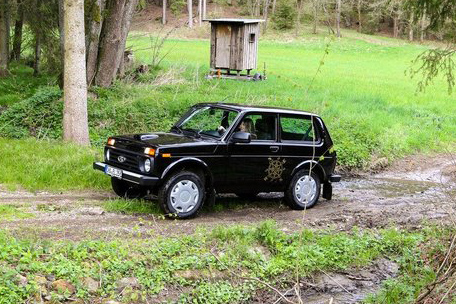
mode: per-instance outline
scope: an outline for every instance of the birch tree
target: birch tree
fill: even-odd
[[[162,3],[162,24],[165,25],[166,23],[166,14],[167,4],[167,0],[163,0]]]
[[[84,22],[84,0],[64,0],[64,46],[65,50],[64,67],[64,102],[63,125],[63,136],[65,141],[73,142],[82,145],[89,145],[87,102],[86,66],[85,47]]]
[[[336,34],[339,39],[341,37],[340,28],[341,10],[341,0],[336,0]]]
[[[192,7],[193,5],[192,0],[187,0],[188,19],[188,24],[189,28],[192,28],[193,26],[193,16]]]

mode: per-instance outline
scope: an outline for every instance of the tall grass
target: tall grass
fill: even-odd
[[[19,186],[25,187],[30,190],[45,189],[57,190],[78,189],[84,189],[88,188],[101,189],[109,187],[109,180],[100,175],[100,173],[92,169],[92,162],[97,159],[101,159],[102,155],[99,151],[62,143],[57,141],[38,141],[34,139],[18,140],[10,140],[0,138],[0,166],[1,170],[0,179],[0,184],[5,184],[12,188]]]

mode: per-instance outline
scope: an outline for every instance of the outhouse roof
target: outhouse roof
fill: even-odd
[[[204,21],[212,22],[217,23],[241,23],[245,24],[256,23],[264,22],[264,20],[260,19],[244,19],[226,18],[221,18],[219,19],[205,19]]]

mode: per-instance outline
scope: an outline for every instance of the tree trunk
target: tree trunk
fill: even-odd
[[[64,140],[83,145],[90,145],[89,139],[87,105],[86,61],[85,50],[84,19],[84,0],[64,0],[64,29],[65,33],[64,38],[65,53],[64,68],[65,72],[64,77],[64,102],[63,125],[63,133]]]
[[[301,28],[301,18],[303,2],[302,0],[297,0],[296,2],[297,14],[295,30],[296,29],[295,35],[298,36]]]
[[[166,23],[166,14],[167,4],[167,0],[163,0],[162,3],[162,24],[165,25]]]
[[[87,77],[87,82],[88,86],[90,86],[95,76],[97,69],[98,57],[98,53],[100,38],[101,28],[102,30],[103,19],[102,15],[105,7],[106,1],[104,0],[93,0],[92,6],[90,14],[90,20],[88,20],[88,32],[86,36],[86,47],[87,57],[86,61]]]
[[[192,0],[187,0],[188,19],[188,24],[189,28],[192,28],[193,26],[193,14],[192,9],[193,3],[192,5]]]
[[[361,12],[362,4],[362,0],[358,0],[357,3],[358,22],[358,32],[362,32],[362,22],[361,18],[362,16]]]
[[[312,32],[313,34],[317,34],[318,15],[318,0],[313,0],[314,18],[313,26],[313,30]]]
[[[263,18],[265,22],[264,21],[263,27],[263,31],[266,32],[268,23],[268,16],[269,2],[270,4],[269,0],[264,0],[263,7]]]
[[[64,0],[58,0],[59,16],[59,40],[60,48],[61,70],[58,79],[59,88],[63,90],[64,82],[64,60],[65,56],[64,35]]]
[[[274,16],[276,8],[276,4],[277,0],[273,0],[272,9],[272,13]]]
[[[426,15],[424,12],[423,15],[421,19],[420,20],[420,42],[422,43],[424,42],[426,27],[425,25]]]
[[[203,5],[202,10],[203,8],[203,14],[202,12],[203,16],[203,20],[207,19],[206,18],[207,6],[207,0],[203,0]]]
[[[24,19],[24,12],[22,0],[17,0],[17,6],[18,4],[17,13],[15,24],[14,35],[13,44],[13,48],[11,56],[11,59],[16,61],[20,60],[20,56],[21,54],[23,25]]]
[[[41,40],[40,35],[41,34],[37,33],[35,35],[35,56],[33,65],[33,69],[34,71],[33,76],[37,77],[40,73],[41,54]]]
[[[119,66],[119,62],[116,62],[118,52],[120,48],[121,40],[121,23],[126,0],[108,0],[107,5],[107,10],[109,13],[104,22],[100,39],[99,56],[97,70],[95,77],[95,84],[104,87],[109,87],[115,78]]]
[[[203,25],[202,24],[202,0],[198,0],[198,18],[199,26]]]
[[[413,16],[412,16],[409,21],[409,41],[413,41],[414,40],[414,36],[413,21]]]
[[[337,0],[336,5],[336,34],[339,39],[341,37],[340,28],[341,9],[341,0]]]
[[[0,77],[3,77],[9,75],[8,69],[9,67],[9,21],[8,0],[0,0]]]
[[[117,54],[116,62],[118,62],[118,68],[117,72],[122,78],[125,73],[124,59],[126,44],[126,42],[130,28],[132,19],[134,14],[134,11],[138,3],[138,0],[127,0],[124,11],[121,24],[121,36],[120,47]]]
[[[398,36],[399,31],[398,26],[398,21],[399,21],[397,16],[394,16],[393,19],[393,34],[394,38],[397,38]]]

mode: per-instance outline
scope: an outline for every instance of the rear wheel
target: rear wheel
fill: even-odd
[[[318,201],[320,195],[321,185],[320,179],[316,173],[312,172],[307,171],[309,170],[299,170],[293,177],[285,193],[285,199],[288,204],[292,209],[301,210],[308,209],[314,206]]]
[[[160,206],[166,215],[170,217],[187,218],[196,216],[203,204],[205,196],[204,180],[198,175],[192,172],[186,171],[182,171],[170,176],[160,189],[158,195],[158,201]]]
[[[142,198],[146,196],[147,194],[147,189],[144,188],[134,184],[127,182],[128,181],[117,179],[119,178],[112,177],[111,179],[111,183],[113,191],[119,196],[123,198],[132,199]]]

